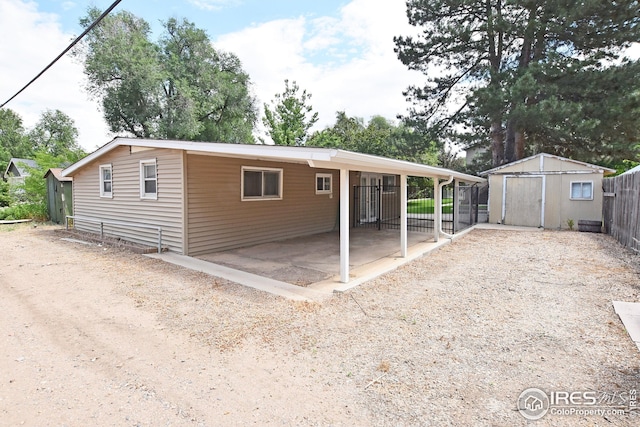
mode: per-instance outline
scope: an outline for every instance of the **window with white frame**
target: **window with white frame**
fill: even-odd
[[[140,161],[140,197],[143,199],[157,199],[157,175],[156,158],[151,160],[146,160]]]
[[[283,170],[276,168],[266,168],[248,167],[242,166],[242,200],[277,200],[282,199],[282,180]]]
[[[394,175],[383,175],[382,178],[382,188],[384,193],[394,193],[396,190],[396,176]]]
[[[571,200],[593,200],[593,181],[584,181],[582,182],[571,182],[570,197]]]
[[[332,174],[320,173],[316,173],[316,189],[315,194],[332,194]]]
[[[100,183],[100,196],[110,198],[112,197],[112,186],[113,182],[112,177],[112,164],[99,165]]]

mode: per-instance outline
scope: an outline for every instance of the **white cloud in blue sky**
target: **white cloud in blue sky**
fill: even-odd
[[[155,31],[159,31],[160,21],[173,16],[187,18],[208,32],[216,47],[237,54],[253,82],[253,91],[260,107],[284,89],[284,79],[296,80],[301,87],[313,94],[311,103],[320,116],[316,129],[332,124],[337,110],[368,119],[373,115],[379,114],[391,119],[407,110],[402,90],[422,76],[408,71],[394,56],[392,37],[411,30],[406,22],[404,0],[327,0],[310,2],[295,0],[186,0],[180,1],[158,0],[122,1],[116,10],[126,9],[150,22]],[[57,1],[1,0],[0,5],[0,57],[12,59],[0,61],[0,98],[4,101],[54,58],[81,29],[77,20],[86,13],[88,2]],[[57,64],[34,85],[8,105],[22,116],[27,126],[33,126],[43,110],[59,108],[74,119],[80,131],[80,143],[88,150],[106,143],[111,137],[99,111],[99,101],[89,99],[83,88],[85,82],[81,64],[67,57]],[[90,4],[104,10],[112,0],[95,0]]]
[[[188,0],[188,2],[201,9],[209,11],[216,11],[231,6],[235,6],[241,4],[241,0]]]

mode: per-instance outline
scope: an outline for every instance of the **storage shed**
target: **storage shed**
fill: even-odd
[[[29,176],[29,168],[37,168],[37,164],[35,160],[29,159],[15,158],[11,158],[3,175],[3,179],[13,185],[23,184],[25,177]]]
[[[542,153],[491,169],[480,174],[488,177],[489,187],[489,222],[510,225],[540,227],[551,229],[568,229],[571,222],[577,226],[580,220],[601,221],[603,197],[602,182],[603,176],[613,174],[615,170],[596,165],[548,154]]]
[[[47,205],[50,221],[60,224],[65,223],[65,217],[72,214],[73,199],[72,198],[72,183],[73,179],[70,177],[65,177],[61,176],[62,168],[50,168],[44,176],[47,187]]]

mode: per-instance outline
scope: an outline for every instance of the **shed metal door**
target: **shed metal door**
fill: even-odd
[[[544,188],[543,177],[539,176],[532,177],[529,176],[525,177],[505,177],[504,190],[503,223],[509,225],[538,227],[543,225],[543,194]]]

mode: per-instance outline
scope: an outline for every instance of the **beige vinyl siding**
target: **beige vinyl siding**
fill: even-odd
[[[131,154],[129,147],[119,147],[78,171],[73,177],[74,215],[100,219],[132,222],[162,227],[162,243],[173,251],[183,253],[182,234],[183,205],[182,172],[182,152],[171,150],[147,150]],[[124,240],[153,246],[157,245],[157,234],[155,230],[104,225],[105,234],[122,238]],[[157,159],[157,200],[140,199],[140,160]],[[112,198],[100,197],[100,186],[99,165],[112,164]],[[81,230],[96,232],[100,230],[98,225],[77,221],[75,226]]]
[[[336,226],[339,206],[339,172],[312,168],[304,164],[281,163],[199,155],[187,155],[188,221],[188,255],[194,255],[334,230]],[[281,168],[283,172],[283,191],[281,200],[241,200],[241,171],[243,166],[271,168]],[[333,194],[315,195],[315,173],[332,173]]]

